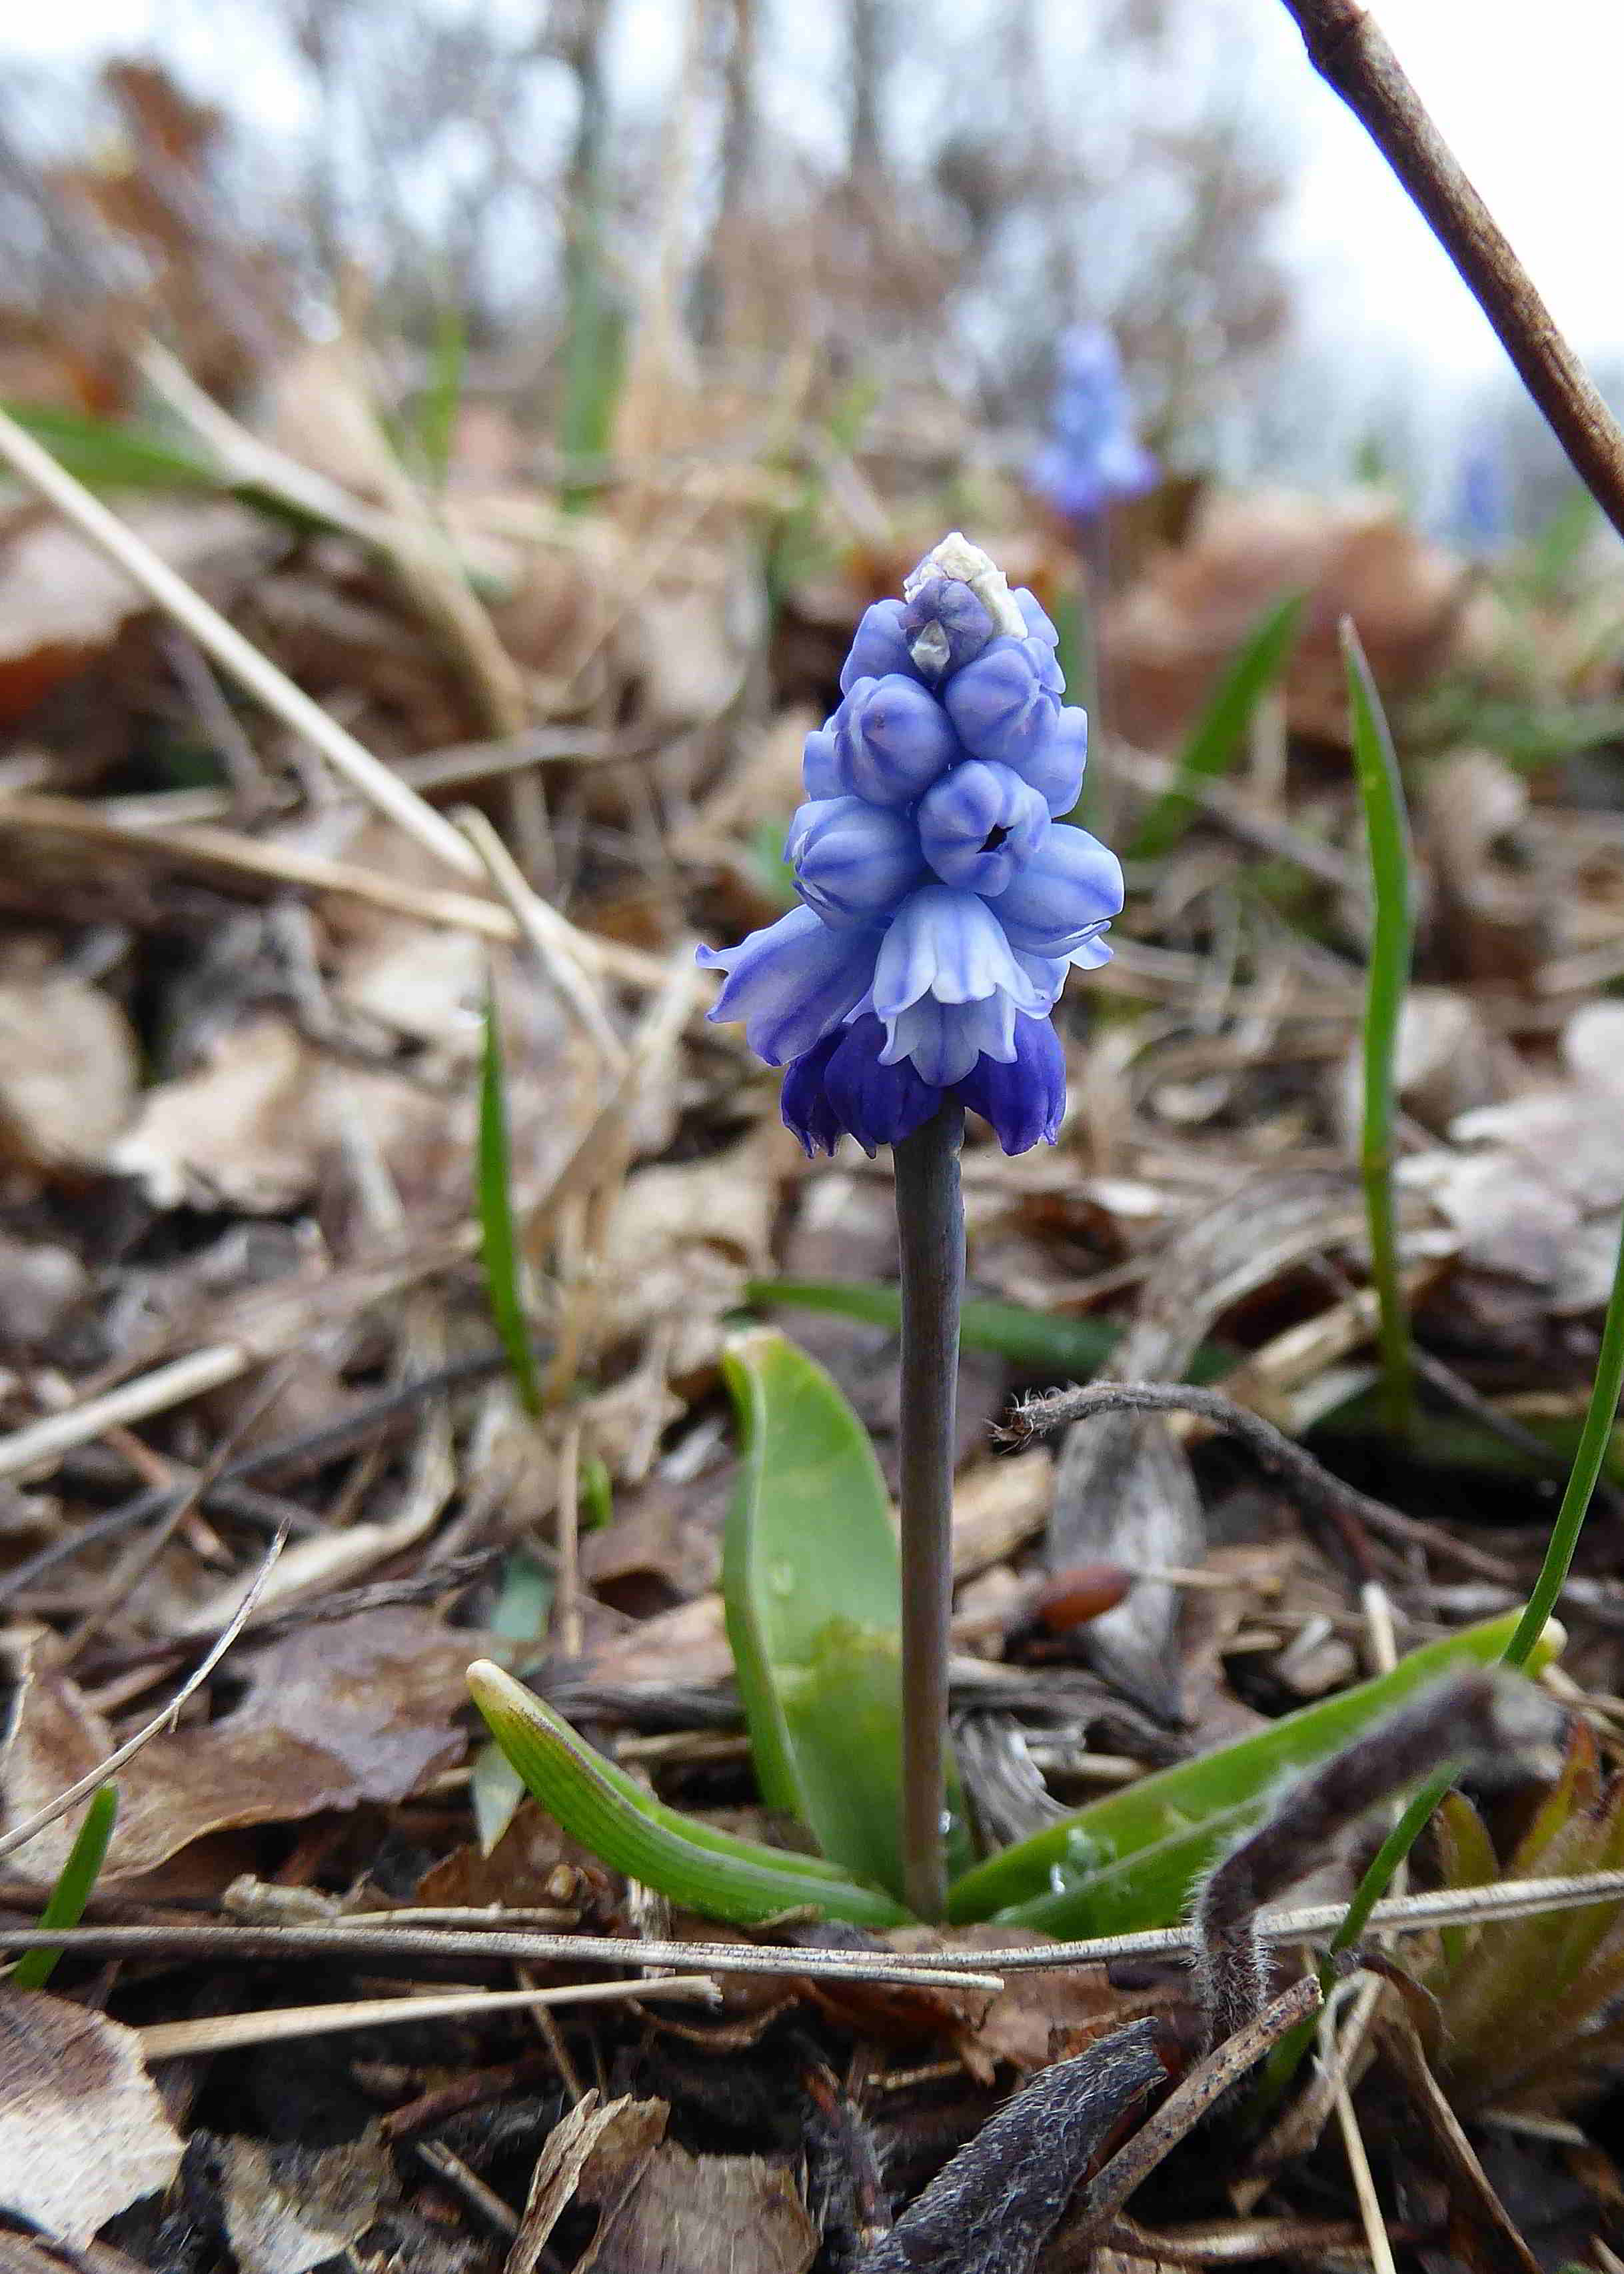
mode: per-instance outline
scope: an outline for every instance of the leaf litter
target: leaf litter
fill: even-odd
[[[721,1351],[740,1314],[771,1314],[827,1366],[893,1465],[895,1270],[885,1163],[807,1166],[777,1122],[776,1087],[710,1028],[689,975],[694,941],[771,920],[800,743],[857,615],[938,533],[906,461],[864,460],[770,617],[753,569],[782,475],[726,452],[704,394],[645,369],[625,410],[625,493],[567,512],[508,442],[470,440],[436,506],[387,440],[352,344],[267,373],[274,423],[209,422],[187,377],[147,357],[177,412],[248,489],[117,501],[118,512],[293,685],[405,784],[474,801],[515,865],[435,813],[417,834],[196,659],[183,664],[152,600],[84,538],[33,505],[0,523],[0,1579],[9,1574],[4,1826],[15,1830],[89,1774],[175,1693],[289,1525],[276,1571],[207,1678],[118,1772],[119,1818],[88,1923],[163,1931],[103,1962],[66,1934],[51,1994],[4,1991],[0,2204],[32,2235],[5,2235],[19,2264],[58,2248],[109,2266],[291,2273],[355,2261],[530,2273],[1179,2262],[1333,2247],[1359,2235],[1357,2189],[1330,2153],[1270,2166],[1236,2118],[1244,2077],[1305,2001],[1272,1961],[1208,2052],[1188,1975],[1169,1947],[998,1989],[834,1977],[1042,1939],[1000,1924],[883,1936],[763,1930],[798,1951],[733,1985],[715,2013],[632,1998],[339,2029],[346,2007],[476,1986],[567,1989],[624,1934],[703,1973],[718,1931],[664,1919],[528,1801],[482,1853],[463,1672],[504,1654],[660,1799],[750,1840],[794,1843],[750,1777],[716,1586],[737,1448]],[[953,1547],[959,1590],[953,1703],[972,1807],[1011,1836],[1338,1694],[1371,1668],[1370,1589],[1410,1646],[1512,1607],[1529,1575],[1596,1352],[1623,1182],[1619,1013],[1598,990],[1624,970],[1624,855],[1606,802],[1559,749],[1531,773],[1467,730],[1437,737],[1441,697],[1493,674],[1515,596],[1475,585],[1388,498],[1211,497],[1182,534],[1128,560],[1100,613],[1112,699],[1093,767],[1137,826],[1237,643],[1284,592],[1305,594],[1299,636],[1222,779],[1133,879],[1117,957],[1065,1032],[1073,1104],[1056,1153],[966,1156],[973,1291]],[[1425,1996],[1400,1984],[1349,2059],[1350,2105],[1399,2249],[1525,2266],[1518,2218],[1618,2240],[1608,2097],[1620,2081],[1614,1909],[1432,1932],[1412,1961],[1454,2035],[1428,2037]],[[1418,819],[1418,969],[1400,1045],[1402,1262],[1427,1375],[1425,1425],[1408,1443],[1384,1432],[1349,1142],[1366,935],[1335,626],[1354,618],[1392,704]],[[1477,1786],[1426,1864],[1470,1890],[1498,1856],[1519,1876],[1616,1864],[1623,1628],[1615,1550],[1598,1527],[1565,1602],[1564,1691],[1597,1758],[1590,1781]],[[519,1263],[543,1410],[518,1412],[494,1348],[471,1236],[480,1019],[488,980],[502,1005]],[[1169,1393],[1227,1373],[1231,1407],[1312,1442],[1295,1477],[1217,1407],[1154,1404],[1074,1421],[1056,1453],[1004,1442],[1017,1400],[1089,1371]],[[500,1606],[517,1558],[551,1582],[580,1525],[583,1466],[609,1481],[607,1527],[575,1540],[579,1649],[555,1623],[504,1634]],[[1576,2032],[1568,2066],[1506,2062],[1498,2022],[1543,1964]],[[71,1812],[4,1862],[0,1920],[27,1928],[76,1830]],[[335,2009],[297,2060],[269,2044],[204,2049],[210,2019]],[[988,513],[1050,598],[1075,575],[997,484]],[[1347,1841],[1291,1857],[1291,1883],[1333,1901],[1351,1883]],[[477,1924],[543,1923],[561,1942],[483,1955],[455,1942]],[[1557,642],[1535,707],[1599,689]],[[1616,564],[1575,570],[1585,608],[1617,611]],[[1133,1582],[1068,1623],[1101,1568]],[[211,1947],[205,1930],[252,1922],[265,1940]]]

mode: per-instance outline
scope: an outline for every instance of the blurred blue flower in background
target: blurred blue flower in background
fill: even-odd
[[[1075,522],[1089,521],[1112,503],[1138,497],[1153,487],[1160,476],[1157,463],[1137,438],[1116,343],[1104,326],[1091,324],[1072,327],[1061,336],[1056,384],[1051,403],[1049,437],[1029,464],[1029,486],[1063,518]]]
[[[1070,968],[1095,968],[1110,955],[1101,936],[1123,905],[1122,877],[1115,855],[1086,832],[1056,820],[1077,802],[1087,750],[1086,714],[1064,704],[1053,625],[1029,592],[1012,592],[987,556],[957,534],[943,540],[906,582],[903,599],[876,602],[860,622],[840,682],[844,699],[832,717],[807,738],[803,773],[808,799],[793,817],[785,850],[804,905],[731,949],[700,949],[698,960],[728,974],[710,1018],[744,1022],[748,1045],[771,1065],[786,1065],[783,1116],[811,1155],[850,1133],[870,1152],[913,1133],[951,1096],[985,1117],[1008,1153],[1055,1139],[1066,1103],[1064,1058],[1049,1017]]]

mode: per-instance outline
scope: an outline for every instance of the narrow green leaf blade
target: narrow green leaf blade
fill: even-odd
[[[879,1888],[860,1885],[823,1862],[741,1840],[665,1806],[643,1791],[626,1773],[585,1743],[563,1719],[488,1660],[469,1668],[470,1690],[493,1736],[533,1795],[565,1830],[613,1868],[650,1886],[686,1908],[736,1924],[757,1924],[802,1909],[858,1925],[885,1927],[908,1923],[902,1907]]]
[[[117,1814],[117,1787],[106,1783],[94,1793],[71,1850],[37,1924],[40,1929],[67,1929],[78,1925],[102,1866]],[[27,1991],[45,1988],[62,1954],[60,1946],[37,1948],[26,1953],[18,1962],[11,1977],[15,1986]]]
[[[1379,1337],[1390,1427],[1402,1434],[1413,1424],[1415,1407],[1410,1330],[1400,1276],[1393,1178],[1397,1089],[1396,1060],[1400,1024],[1410,973],[1413,932],[1410,832],[1397,758],[1378,689],[1350,619],[1341,625],[1356,775],[1364,810],[1373,913],[1362,1046],[1363,1074],[1361,1172],[1365,1198],[1372,1279],[1379,1306]]]
[[[1324,1758],[1417,1690],[1463,1662],[1493,1663],[1500,1658],[1515,1626],[1515,1614],[1506,1614],[1421,1647],[1388,1673],[1283,1717],[1261,1732],[1197,1759],[1176,1765],[1075,1811],[1032,1838],[991,1858],[961,1878],[951,1890],[949,1916],[957,1924],[991,1916],[1069,1938],[1151,1927],[1177,1921],[1199,1873],[1215,1853],[1259,1817],[1278,1777]]]
[[[828,1374],[781,1334],[761,1327],[732,1337],[723,1361],[741,1421],[745,1456],[724,1540],[723,1592],[729,1638],[763,1797],[807,1824],[824,1855],[858,1876],[899,1890],[901,1570],[888,1494],[866,1431]],[[969,1860],[961,1824],[959,1861]]]
[[[1120,1328],[1108,1319],[1053,1317],[1017,1304],[974,1298],[964,1304],[960,1336],[965,1347],[988,1351],[1017,1365],[1071,1379],[1087,1379],[1104,1363],[1120,1337]],[[783,1306],[848,1317],[898,1329],[900,1322],[900,1290],[896,1284],[853,1280],[784,1277],[748,1281],[744,1298],[755,1308]],[[1188,1374],[1193,1382],[1215,1381],[1237,1361],[1231,1354],[1207,1344],[1197,1351]]]
[[[488,1620],[487,1631],[515,1644],[532,1645],[545,1634],[555,1592],[552,1575],[519,1549],[508,1557],[495,1605]],[[508,1829],[524,1791],[523,1781],[500,1747],[492,1743],[482,1747],[474,1762],[470,1777],[470,1802],[481,1851],[490,1856]]]
[[[1260,702],[1284,672],[1297,634],[1306,595],[1295,591],[1268,608],[1252,628],[1230,662],[1179,754],[1176,779],[1153,805],[1129,847],[1128,858],[1143,862],[1164,856],[1177,843],[1196,810],[1196,787],[1222,774],[1232,762]]]
[[[492,1315],[518,1396],[526,1412],[533,1415],[541,1408],[540,1389],[520,1289],[518,1248],[512,1199],[511,1157],[501,1030],[494,986],[487,982],[476,1161],[476,1201],[484,1272]]]

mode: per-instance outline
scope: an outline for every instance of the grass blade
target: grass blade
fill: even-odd
[[[1322,1758],[1424,1684],[1467,1660],[1489,1664],[1502,1657],[1515,1628],[1515,1615],[1507,1613],[1422,1647],[1388,1673],[1291,1713],[1238,1743],[1157,1773],[1083,1808],[965,1874],[952,1890],[949,1914],[957,1924],[997,1916],[1002,1923],[1034,1927],[1068,1939],[1171,1924],[1180,1916],[1195,1878],[1214,1853],[1263,1812],[1278,1776]]]
[[[1349,692],[1355,769],[1365,815],[1373,913],[1363,1038],[1363,1096],[1360,1168],[1366,1205],[1372,1278],[1380,1309],[1379,1340],[1389,1423],[1395,1433],[1408,1434],[1415,1418],[1414,1387],[1409,1324],[1401,1289],[1393,1180],[1398,1031],[1410,975],[1413,937],[1409,828],[1396,757],[1377,689],[1351,620],[1344,620],[1340,629]]]
[[[971,1299],[963,1304],[960,1337],[965,1347],[990,1352],[1016,1365],[1071,1379],[1085,1379],[1095,1373],[1116,1345],[1122,1330],[1114,1321],[1095,1318],[1056,1318],[1018,1305],[990,1299]],[[847,1317],[899,1330],[901,1290],[895,1284],[855,1280],[784,1278],[748,1281],[744,1298],[753,1307],[770,1308],[779,1306]],[[1191,1365],[1189,1380],[1203,1382],[1217,1380],[1236,1362],[1233,1355],[1208,1344],[1198,1350]]]
[[[37,1923],[41,1930],[71,1928],[78,1925],[104,1862],[117,1814],[117,1788],[110,1783],[100,1787],[92,1796],[69,1855]],[[14,1986],[26,1991],[45,1988],[62,1954],[61,1948],[46,1946],[29,1951],[18,1961],[11,1977]]]
[[[790,1913],[807,1912],[860,1925],[884,1928],[907,1923],[906,1912],[885,1892],[851,1881],[836,1865],[741,1840],[663,1805],[581,1738],[564,1720],[491,1661],[482,1660],[469,1668],[469,1688],[493,1736],[538,1802],[568,1834],[616,1869],[704,1916],[739,1924],[760,1924]]]
[[[1296,637],[1306,595],[1295,591],[1268,608],[1253,626],[1227,666],[1219,683],[1179,753],[1176,779],[1154,802],[1128,848],[1128,858],[1144,862],[1162,857],[1178,842],[1197,809],[1197,787],[1221,775],[1228,768],[1248,730],[1258,705],[1284,673]]]
[[[533,1416],[541,1410],[540,1389],[519,1284],[519,1257],[512,1197],[511,1155],[501,1029],[493,983],[487,981],[476,1159],[476,1207],[480,1232],[482,1261],[490,1306],[517,1394],[526,1412]]]

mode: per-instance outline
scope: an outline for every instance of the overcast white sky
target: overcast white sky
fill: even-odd
[[[1377,0],[1376,11],[1436,119],[1583,353],[1624,357],[1624,303],[1618,249],[1624,184],[1618,103],[1624,79],[1624,10],[1616,0]],[[1304,290],[1310,330],[1335,348],[1342,341],[1379,360],[1423,354],[1444,381],[1492,373],[1500,353],[1478,312],[1357,124],[1308,67],[1296,31],[1279,0],[1238,0],[1241,30],[1256,41],[1255,72],[1271,103],[1292,114],[1301,167],[1285,235]],[[127,50],[154,36],[184,58],[192,82],[243,99],[244,0],[226,0],[205,19],[191,0],[72,0],[64,7],[9,11],[0,50],[19,59],[66,59],[113,46]],[[638,89],[655,93],[674,65],[684,11],[678,0],[618,0],[620,62]],[[297,90],[272,70],[255,81],[252,98],[269,119],[297,107]],[[492,6],[536,5],[539,0],[489,0]]]

